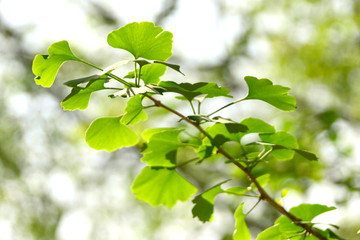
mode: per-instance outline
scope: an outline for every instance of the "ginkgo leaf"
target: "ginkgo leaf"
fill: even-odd
[[[142,79],[145,84],[156,84],[160,81],[160,77],[164,75],[166,71],[166,66],[159,64],[153,64],[151,65],[146,65],[141,68],[141,72],[140,74],[140,69],[137,69],[137,77],[139,73],[140,75],[140,79]],[[125,76],[123,77],[133,79],[135,78],[135,71],[131,71]]]
[[[227,189],[224,191],[228,194],[233,195],[240,195],[240,196],[249,191],[249,189],[248,188],[240,187],[233,187],[228,189]]]
[[[33,62],[32,69],[35,76],[36,74],[35,80],[36,84],[40,85],[43,87],[50,87],[53,83],[59,69],[63,63],[69,60],[80,61],[80,59],[75,56],[72,52],[67,41],[60,41],[51,45],[48,49],[49,55],[36,55]]]
[[[171,209],[175,205],[177,201],[185,201],[189,199],[192,195],[196,193],[197,189],[193,184],[179,174],[175,169],[159,168],[145,167],[142,171],[136,178],[133,183],[131,188],[137,199],[147,202],[153,206],[164,205]]]
[[[77,87],[78,86],[73,87],[71,93],[67,96],[65,98],[61,103],[61,107],[62,106],[64,110],[68,110],[72,111],[77,109],[82,110],[86,109],[88,106],[91,94],[96,91],[106,89],[104,85],[107,81],[107,77],[98,77],[98,79],[93,79],[89,82],[85,88]],[[73,83],[75,84],[76,80],[75,79]]]
[[[247,144],[249,145],[256,144],[265,145],[266,148],[269,149],[272,147],[276,154],[279,154],[279,150],[283,149],[284,150],[289,150],[293,151],[297,153],[303,157],[311,161],[315,161],[318,160],[318,157],[314,154],[310,152],[303,150],[287,147],[276,144],[269,143],[263,142],[256,142],[252,143]],[[292,157],[293,153],[288,152],[288,153],[290,157],[290,154]],[[285,157],[287,158],[282,160],[288,160],[288,157]],[[279,158],[280,160],[283,158]],[[284,154],[287,155],[287,153]]]
[[[198,217],[200,221],[204,222],[212,220],[213,216],[215,197],[219,194],[224,192],[224,191],[221,187],[221,185],[230,180],[226,180],[212,187],[194,198],[193,203],[195,204],[192,210],[193,216],[194,217]]]
[[[312,235],[305,235],[306,233],[302,227],[298,226],[291,221],[288,217],[284,216],[280,216],[275,222],[273,226],[265,230],[259,234],[257,240],[280,240],[289,238],[299,240],[305,239],[314,240],[319,238]],[[335,207],[328,207],[323,205],[317,204],[301,204],[297,206],[292,208],[291,208],[289,212],[305,222],[311,222],[313,218],[325,212],[330,211],[335,209]],[[337,236],[332,234],[328,231],[324,231],[319,229],[313,228],[315,230],[319,233],[324,236],[328,235],[328,236],[332,235],[331,239],[342,239],[337,237]]]
[[[280,231],[278,223],[277,225],[272,226],[266,229],[258,235],[257,239],[255,240],[282,240],[284,239]]]
[[[142,101],[142,96],[140,95],[136,95],[129,99],[127,103],[127,107],[125,109],[125,113],[121,119],[121,121],[120,122],[126,125],[133,125],[138,122],[142,120],[144,120],[143,121],[147,119],[147,115],[146,114],[143,110]]]
[[[297,206],[292,208],[291,208],[289,212],[304,221],[310,221],[317,216],[323,213],[337,209],[334,207],[329,207],[324,205],[316,204],[301,204]]]
[[[162,131],[156,133],[151,136],[146,148],[143,152],[145,154],[141,160],[145,162],[150,166],[161,167],[172,167],[176,166],[176,159],[177,149],[183,144],[179,139],[179,134],[184,130],[180,129],[170,129],[172,128]]]
[[[246,132],[247,134],[252,133],[275,133],[275,128],[267,123],[260,119],[254,118],[245,118],[247,119],[243,119],[240,123],[246,126],[247,126],[248,130]]]
[[[178,129],[175,128],[150,128],[152,129],[147,129],[143,131],[141,135],[144,140],[148,142],[153,135],[160,132],[174,130],[174,131]]]
[[[257,79],[256,77],[246,76],[245,80],[248,86],[248,95],[243,100],[250,99],[255,99],[264,101],[282,110],[287,111],[296,110],[296,99],[292,96],[287,94],[290,90],[289,88],[278,85],[274,85],[270,80],[266,79]]]
[[[241,128],[237,129],[240,131],[232,131],[235,129],[229,129],[229,125],[228,127],[225,123],[218,123],[206,128],[206,131],[213,137],[214,137],[219,134],[221,134],[225,137],[231,139],[231,140],[240,142],[243,136],[244,136],[251,133],[274,133],[275,131],[274,127],[270,125],[259,119],[253,118],[248,118],[243,120],[239,123],[241,127]],[[246,126],[244,127],[241,126]]]
[[[171,32],[166,31],[150,22],[143,22],[139,23],[135,22],[126,25],[110,33],[107,38],[107,41],[109,45],[115,48],[123,49],[129,52],[137,59],[141,57],[146,59],[153,60],[157,60],[164,61],[171,57],[172,53],[172,40],[173,36]]]
[[[113,98],[117,97],[121,97],[125,98],[134,96],[138,94],[150,93],[151,94],[160,94],[163,92],[163,88],[159,87],[156,85],[152,84],[148,84],[140,87],[131,87],[123,89],[109,96],[109,97]]]
[[[260,185],[261,187],[265,187],[268,183],[270,180],[270,174],[266,174],[262,175],[256,178],[256,180]],[[255,190],[258,188],[254,185],[256,184],[251,183],[250,187],[252,191],[253,190]]]
[[[281,160],[288,160],[293,158],[294,154],[294,150],[291,149],[298,149],[298,144],[296,138],[292,135],[286,132],[281,131],[271,134],[260,134],[259,136],[262,141],[266,143],[269,143],[282,146],[287,148],[289,149],[284,149],[282,148],[273,150],[271,153],[276,159]]]
[[[163,61],[153,60],[154,61],[142,59],[134,60],[134,62],[138,63],[141,67],[154,64],[159,65],[157,64],[163,65],[172,69],[184,75],[181,71],[180,68],[180,66],[175,64],[169,63]]]
[[[77,87],[81,84],[84,84],[89,82],[93,80],[102,79],[109,79],[106,76],[102,75],[95,74],[87,77],[80,78],[72,80],[69,80],[63,84],[69,87]]]
[[[161,81],[158,85],[164,88],[166,92],[172,92],[180,94],[185,97],[188,101],[191,101],[196,97],[200,95],[206,95],[206,98],[220,97],[221,96],[226,97],[231,97],[229,98],[233,97],[229,95],[230,91],[226,88],[222,86],[220,87],[215,83],[199,82],[194,84],[188,83],[181,83],[179,84],[175,82],[171,81]]]
[[[145,84],[156,84],[160,81],[160,77],[163,76],[166,71],[166,67],[163,65],[158,64],[155,64],[151,65],[147,65],[143,67],[142,66],[140,78],[142,79]]]
[[[235,230],[233,236],[233,240],[250,240],[251,238],[251,236],[248,228],[245,221],[245,217],[248,215],[243,212],[244,203],[242,203],[237,209],[235,212],[234,216],[235,218]]]
[[[99,118],[93,121],[90,125],[86,132],[85,140],[91,148],[98,150],[114,151],[114,150],[135,145],[139,141],[137,134],[132,130],[125,125],[120,123],[122,117],[105,117],[103,118]]]

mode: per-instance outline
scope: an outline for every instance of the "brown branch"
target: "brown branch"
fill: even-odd
[[[238,162],[228,153],[220,147],[218,147],[218,153],[220,153],[224,156],[234,164],[246,174],[249,179],[257,188],[260,194],[260,199],[267,201],[269,204],[282,214],[286,216],[296,225],[301,227],[306,230],[306,232],[311,234],[321,240],[326,240],[326,238],[319,233],[310,226],[302,222],[303,221],[289,212],[284,208],[273,200],[261,185],[259,184],[254,175]],[[151,96],[144,94],[148,98],[153,101],[156,106],[163,108],[178,116],[182,119],[196,128],[213,143],[213,138],[197,123],[175,110],[163,104]]]

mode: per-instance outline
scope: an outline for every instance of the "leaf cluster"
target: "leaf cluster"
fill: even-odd
[[[98,74],[65,82],[64,84],[71,88],[70,94],[60,103],[64,110],[83,110],[87,108],[92,94],[104,89],[110,98],[120,97],[128,99],[123,115],[98,118],[92,122],[86,132],[85,140],[90,147],[99,150],[114,151],[118,149],[138,145],[141,136],[144,142],[141,161],[147,165],[135,179],[131,188],[136,197],[154,206],[163,205],[171,208],[179,201],[186,201],[198,192],[197,186],[181,173],[181,167],[188,164],[204,164],[211,160],[223,161],[223,157],[228,158],[223,163],[232,163],[249,176],[252,184],[246,188],[239,186],[225,189],[221,186],[231,180],[226,180],[211,187],[193,198],[194,206],[192,210],[193,216],[204,222],[212,220],[216,195],[224,193],[242,198],[253,197],[270,202],[274,201],[265,192],[264,188],[270,179],[270,173],[255,178],[252,172],[258,165],[268,161],[290,161],[296,153],[311,161],[317,160],[316,155],[300,149],[295,137],[289,133],[275,130],[273,126],[260,119],[248,118],[237,121],[219,116],[211,117],[216,113],[232,105],[249,100],[261,100],[281,110],[290,111],[296,109],[296,99],[289,94],[289,88],[273,84],[270,80],[247,76],[244,80],[248,87],[248,93],[244,98],[236,100],[209,113],[202,113],[200,105],[210,102],[213,98],[220,97],[232,98],[230,90],[213,82],[203,82],[191,83],[159,80],[168,68],[183,74],[178,65],[166,62],[172,55],[172,34],[149,22],[129,24],[109,33],[107,39],[109,46],[129,52],[135,59],[122,60],[103,69],[77,57],[73,54],[67,41],[56,42],[48,48],[49,55],[36,55],[33,64],[36,84],[46,87],[52,86],[61,65],[68,61],[80,62],[98,70]],[[339,239],[329,230],[313,229],[312,219],[319,214],[334,209],[320,205],[303,205],[290,209],[290,215],[280,217],[273,226],[259,235],[257,239],[317,239],[313,231],[317,232],[326,239]],[[147,119],[152,107],[161,107],[177,115],[181,119],[199,130],[199,135],[186,138],[187,128],[169,128],[147,129],[140,136],[134,131],[132,126]],[[176,98],[188,102],[194,114],[185,116],[173,109],[168,107],[155,98],[168,93],[178,94]],[[244,213],[244,203],[242,203],[234,213],[236,221],[233,239],[250,239],[250,233],[246,225],[245,218],[250,213]],[[190,148],[198,154],[196,158],[179,161],[178,154],[185,147]],[[126,75],[119,77],[112,72],[124,64],[132,64],[135,68]],[[256,135],[257,141],[246,142],[245,135]],[[298,219],[310,226],[305,228],[296,224]],[[144,98],[152,101],[155,105],[145,105]],[[109,87],[109,82],[115,83]],[[230,148],[235,144],[236,148]]]

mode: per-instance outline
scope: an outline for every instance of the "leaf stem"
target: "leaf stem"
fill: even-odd
[[[137,66],[135,61],[134,64],[134,68],[135,82],[135,86],[138,87],[139,86],[138,81]]]
[[[255,205],[246,213],[246,215],[250,214],[253,210],[253,208],[254,210],[256,206],[261,202],[261,198],[259,198]]]
[[[118,81],[126,86],[131,87],[131,86],[128,82],[113,74],[109,73],[104,73],[104,75],[106,75]],[[81,59],[79,59],[79,61],[85,64],[98,70],[103,71],[103,69],[96,66],[92,64]]]
[[[189,101],[191,107],[194,114],[195,116],[196,114],[194,107],[192,103],[192,101]]]
[[[207,115],[207,117],[209,117],[214,114],[230,106],[240,102],[246,99],[244,98],[242,99],[240,99],[236,101],[230,103],[222,107]]]
[[[289,218],[293,223],[301,227],[306,231],[321,240],[326,240],[326,238],[324,237],[310,226],[308,224],[302,223],[300,219],[286,210],[284,207],[275,202],[265,190],[259,183],[254,175],[245,167],[238,162],[236,162],[234,158],[222,148],[218,146],[218,153],[220,153],[245,173],[251,182],[255,185],[258,190],[260,194],[260,200],[265,200],[274,208],[282,214]],[[176,115],[193,126],[197,129],[213,143],[213,139],[199,124],[185,116],[179,112],[163,104],[148,94],[143,94],[148,98],[153,101],[156,106],[163,108]],[[241,101],[243,99],[231,103],[231,105]],[[218,110],[219,111],[222,109]]]

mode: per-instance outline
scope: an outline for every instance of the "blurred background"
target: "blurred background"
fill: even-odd
[[[31,66],[35,54],[47,54],[47,48],[54,42],[67,39],[75,54],[99,66],[105,67],[129,56],[107,45],[106,37],[109,32],[133,21],[151,21],[174,34],[173,56],[169,61],[180,65],[186,77],[169,73],[162,79],[176,81],[214,81],[229,88],[235,97],[244,96],[247,92],[243,77],[247,75],[270,79],[276,84],[288,86],[299,104],[295,112],[280,112],[269,105],[259,102],[234,106],[221,112],[221,116],[227,116],[239,121],[248,116],[258,117],[274,125],[276,129],[289,131],[297,137],[302,148],[317,153],[320,162],[313,163],[298,157],[291,161],[269,163],[266,167],[271,173],[272,182],[268,189],[275,197],[283,187],[291,191],[283,202],[286,209],[300,203],[321,203],[339,208],[318,218],[317,223],[330,222],[341,227],[337,232],[347,239],[360,239],[356,233],[360,227],[360,45],[360,1],[350,0],[193,0],[134,0],[130,1],[98,0],[0,0],[0,240],[56,239],[60,240],[171,239],[225,240],[231,239],[234,223],[232,212],[244,200],[248,209],[254,204],[246,199],[221,196],[216,199],[214,222],[203,224],[191,215],[192,202],[177,204],[172,210],[162,207],[154,208],[135,199],[130,190],[131,182],[144,166],[140,160],[139,148],[126,148],[111,153],[89,149],[84,140],[84,133],[90,122],[97,117],[119,115],[124,107],[121,100],[112,101],[102,95],[94,95],[86,111],[63,112],[59,102],[71,91],[62,85],[63,81],[89,75],[93,70],[76,63],[66,63],[58,74],[58,81],[48,90],[34,84]],[[271,225],[278,214],[263,203],[246,218],[254,239],[257,233]],[[202,177],[193,181],[202,190],[219,182],[225,171],[238,175],[234,170],[224,169],[213,163],[201,165]],[[138,128],[150,128],[155,120],[139,124]],[[159,111],[157,120],[167,118],[166,113]],[[226,104],[229,99],[220,99],[215,104]]]

